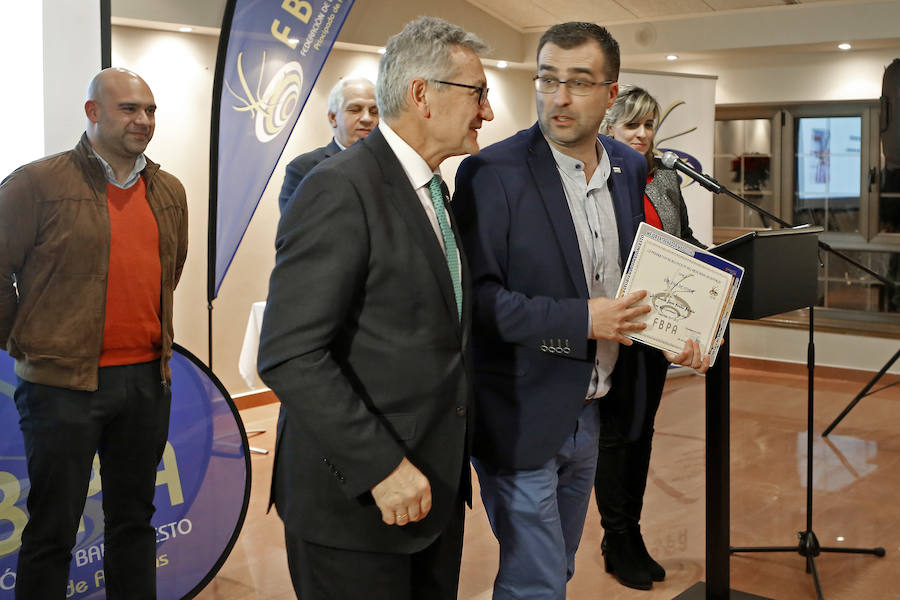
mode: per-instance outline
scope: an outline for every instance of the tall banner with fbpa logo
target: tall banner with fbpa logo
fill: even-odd
[[[210,303],[217,295],[222,282],[270,178],[337,36],[353,4],[353,0],[229,0],[223,20],[214,82],[211,133],[208,280],[207,292]]]

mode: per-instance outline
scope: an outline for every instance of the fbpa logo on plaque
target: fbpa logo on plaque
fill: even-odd
[[[154,523],[157,533],[157,579],[159,600],[175,600],[193,597],[208,583],[221,566],[235,542],[247,510],[250,490],[250,466],[247,439],[235,406],[222,385],[208,369],[186,350],[176,345],[172,360],[172,403],[168,443],[158,469]],[[23,529],[28,520],[26,501],[29,486],[23,441],[18,425],[19,417],[12,398],[16,380],[13,370],[13,360],[4,352],[0,352],[0,600],[11,600],[14,596],[16,563]],[[102,495],[98,458],[94,457],[94,468],[71,565],[66,598],[98,600],[104,597],[103,555],[104,549]]]

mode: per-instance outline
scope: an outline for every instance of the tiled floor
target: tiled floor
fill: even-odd
[[[814,452],[814,530],[822,546],[884,546],[886,557],[824,553],[816,560],[825,598],[832,600],[900,600],[900,406],[900,387],[886,389],[863,400],[827,439],[819,435],[863,386],[865,378],[851,381],[817,377]],[[657,421],[657,430],[642,524],[647,546],[667,570],[667,579],[648,592],[623,588],[604,572],[600,550],[601,529],[595,507],[590,510],[568,597],[572,600],[671,599],[704,577],[705,515],[704,379],[694,375],[669,380]],[[794,546],[806,522],[806,376],[733,367],[731,389],[731,544],[743,546]],[[275,513],[265,514],[272,456],[253,454],[253,493],[246,523],[233,552],[219,574],[198,597],[203,600],[293,599],[284,554],[281,524]],[[805,561],[797,552],[734,555],[731,559],[731,588],[781,600],[816,599],[812,577],[805,573]],[[459,596],[460,600],[489,600],[498,549],[479,501],[468,515]],[[272,449],[277,405],[267,405],[241,411],[247,429],[265,428],[267,432],[252,439],[252,445]]]

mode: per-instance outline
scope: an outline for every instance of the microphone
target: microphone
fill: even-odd
[[[703,187],[715,193],[721,193],[724,187],[709,175],[698,172],[685,162],[679,159],[676,153],[668,151],[663,154],[660,160],[665,167],[679,171],[692,179],[698,183]]]

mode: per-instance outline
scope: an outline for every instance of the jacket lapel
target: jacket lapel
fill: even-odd
[[[376,128],[366,139],[361,140],[372,153],[380,168],[386,198],[392,203],[404,221],[412,238],[421,249],[439,287],[447,309],[457,319],[457,308],[445,255],[416,193],[412,188],[405,171],[380,131]]]
[[[543,136],[538,124],[531,127],[528,156],[528,165],[554,231],[557,242],[561,250],[571,279],[580,297],[586,298],[589,296],[574,224],[557,167],[548,143]]]
[[[606,136],[600,135],[599,140],[609,158],[611,166],[611,173],[609,181],[609,186],[616,217],[621,259],[624,268],[634,239],[635,227],[633,223],[634,212],[630,200],[634,195],[628,178],[624,159]]]
[[[340,152],[340,148],[334,139],[326,145],[324,154],[325,158],[333,156]]]
[[[462,310],[459,319],[460,324],[466,324],[472,305],[472,299],[470,275],[466,257],[461,241],[462,239],[453,210],[449,209],[451,198],[445,186],[444,191],[445,203],[452,230],[457,241],[457,246],[459,254],[462,296]],[[464,328],[460,328],[459,332],[464,345],[468,343],[467,339],[468,331]],[[451,294],[452,310],[456,309],[455,299]],[[445,269],[447,273],[447,279],[450,283],[452,293],[452,281],[450,281],[449,270]]]

